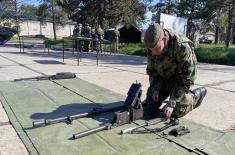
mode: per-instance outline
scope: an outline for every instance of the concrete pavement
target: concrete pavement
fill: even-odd
[[[77,66],[76,54],[74,55],[70,52],[66,52],[66,58],[64,64],[62,61],[62,51],[52,51],[49,56],[44,50],[39,50],[27,49],[24,54],[19,52],[19,48],[7,47],[0,47],[0,80],[3,81],[35,76],[39,76],[43,74],[51,75],[57,72],[63,72],[67,71],[76,73],[79,78],[106,88],[124,95],[126,95],[127,91],[132,83],[136,81],[141,82],[143,86],[143,99],[148,87],[148,77],[145,73],[146,63],[146,58],[138,56],[130,56],[118,54],[116,55],[104,54],[100,55],[99,65],[97,67],[95,54],[88,53],[82,54],[82,60],[79,66]],[[234,102],[235,98],[235,67],[231,66],[217,65],[199,63],[198,68],[198,75],[195,87],[206,86],[208,90],[208,94],[205,99],[202,105],[187,115],[185,118],[212,128],[222,130],[226,130],[235,126],[235,106]],[[15,132],[11,125],[7,124],[8,118],[0,104],[0,155],[4,154],[28,154],[27,151]]]

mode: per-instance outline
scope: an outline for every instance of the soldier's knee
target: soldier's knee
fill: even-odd
[[[191,106],[190,104],[186,105],[180,104],[178,103],[174,109],[173,114],[172,113],[173,117],[175,117],[179,118],[184,116],[189,113],[189,112],[193,110],[192,104]]]

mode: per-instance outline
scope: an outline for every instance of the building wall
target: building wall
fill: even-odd
[[[40,34],[40,22],[38,21],[25,21],[21,23],[20,24],[20,35],[36,35]],[[62,38],[62,37],[71,36],[73,32],[74,26],[75,25],[68,25],[68,24],[63,27],[59,27],[56,31],[57,37]],[[46,24],[42,26],[42,35],[44,35],[49,38],[53,38],[53,28],[52,23],[48,22]]]

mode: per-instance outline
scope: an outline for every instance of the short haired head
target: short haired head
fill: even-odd
[[[158,42],[162,34],[163,30],[161,26],[159,24],[155,23],[153,24],[151,24],[146,31],[144,37],[144,43],[147,48],[153,48]]]

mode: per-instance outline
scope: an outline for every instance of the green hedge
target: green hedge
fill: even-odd
[[[210,44],[200,44],[200,48],[196,49],[195,52],[197,56],[197,58],[199,62],[203,62],[228,65],[234,65],[235,67],[235,45],[230,45],[230,47],[226,49],[224,44],[216,44],[218,45]],[[119,49],[121,52],[122,53],[130,55],[133,55],[146,56],[146,50],[143,44],[141,43],[137,43],[139,44],[120,44],[120,48]]]
[[[196,52],[197,58],[199,62],[203,62],[219,64],[231,65],[235,65],[235,45],[232,45],[228,48],[224,48],[226,47],[222,44],[215,45],[213,44],[201,44],[199,49],[196,50]]]

